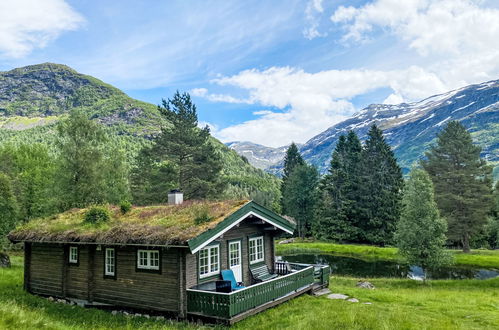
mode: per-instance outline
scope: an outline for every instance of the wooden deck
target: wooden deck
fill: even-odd
[[[229,293],[216,292],[192,289],[187,289],[187,314],[189,318],[201,319],[206,321],[219,323],[232,324],[250,316],[282,303],[304,293],[327,286],[329,282],[329,274],[330,270],[329,266],[319,267],[315,267],[311,265],[296,264],[292,273]]]

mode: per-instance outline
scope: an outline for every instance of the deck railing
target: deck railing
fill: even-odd
[[[224,319],[229,319],[234,316],[297,291],[297,290],[314,284],[314,266],[309,266],[295,272],[264,282],[260,283],[229,293],[225,293],[206,291],[191,289],[187,289],[187,309],[189,313],[198,313],[207,316],[218,317]]]

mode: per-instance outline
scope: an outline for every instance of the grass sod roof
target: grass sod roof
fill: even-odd
[[[48,218],[35,219],[18,227],[9,234],[9,239],[14,242],[26,241],[35,242],[68,242],[112,244],[185,245],[187,241],[215,227],[232,214],[249,203],[245,200],[231,200],[227,201],[187,201],[180,205],[161,205],[138,207],[133,207],[127,214],[122,214],[118,206],[106,206],[110,214],[109,222],[91,223],[84,221],[85,214],[89,208],[83,209],[73,209]]]

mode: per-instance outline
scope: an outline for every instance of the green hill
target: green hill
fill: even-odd
[[[81,109],[92,119],[105,125],[113,140],[124,148],[132,167],[137,153],[143,145],[149,144],[152,137],[159,132],[161,126],[166,124],[155,105],[133,99],[118,89],[93,77],[79,73],[65,65],[46,63],[0,72],[0,143],[18,143],[41,142],[50,146],[54,152],[55,128],[58,121],[66,117],[72,109]],[[279,179],[252,166],[235,152],[214,138],[214,142],[224,161],[223,175],[228,185],[223,197],[242,198],[251,198],[277,206],[280,196]]]

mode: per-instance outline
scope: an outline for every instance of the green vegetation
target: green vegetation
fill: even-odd
[[[359,299],[360,303],[304,295],[285,303],[239,322],[232,328],[239,329],[326,329],[490,329],[499,327],[499,279],[486,280],[432,281],[426,284],[417,281],[396,279],[367,279],[377,287],[374,291],[354,287],[358,279],[345,277],[332,277],[330,287],[334,292],[343,293]],[[23,259],[19,256],[12,256],[13,267],[9,269],[0,269],[0,328],[11,329],[69,329],[73,330],[94,329],[184,329],[223,328],[168,320],[162,321],[150,318],[125,316],[121,314],[113,315],[108,311],[84,308],[51,302],[43,298],[27,294],[22,290],[23,268]],[[367,306],[362,302],[372,302]]]
[[[187,323],[168,320],[158,320],[120,315],[113,315],[108,311],[90,309],[51,302],[46,299],[29,294],[23,291],[22,287],[23,275],[23,258],[19,256],[11,256],[12,268],[8,269],[0,268],[0,329],[61,329],[68,330],[107,329],[189,329],[206,328]]]
[[[423,169],[413,169],[406,184],[403,200],[403,207],[401,217],[397,224],[395,236],[395,240],[401,255],[405,257],[408,263],[421,266],[425,272],[429,269],[435,268],[445,264],[450,263],[450,256],[445,250],[447,222],[440,217],[438,209],[434,199],[434,192],[432,183],[428,174]]]
[[[411,280],[389,279],[367,279],[377,287],[374,291],[355,287],[358,279],[342,277],[332,277],[330,287],[336,293],[342,293],[359,299],[359,304],[341,300],[329,300],[325,296],[317,298],[305,295],[238,323],[235,328],[266,329],[280,328],[285,329],[494,329],[499,327],[499,279],[485,280],[433,281],[429,284]],[[366,305],[362,302],[371,302],[371,305]]]
[[[18,207],[17,203],[12,187],[12,182],[8,176],[0,172],[0,253],[7,244],[5,238],[8,233],[14,228],[18,215]]]
[[[105,155],[113,155],[107,162],[110,166],[125,165],[117,169],[124,170],[108,178],[113,181],[107,184],[107,193],[117,197],[107,201],[117,205],[123,198],[124,186],[116,183],[123,182],[123,173],[137,166],[137,156],[144,147],[151,146],[151,142],[160,132],[162,127],[167,127],[170,123],[161,114],[156,105],[134,100],[119,90],[92,77],[78,73],[67,66],[50,63],[44,63],[0,73],[0,89],[8,91],[0,96],[0,147],[7,145],[14,149],[37,143],[46,147],[51,164],[59,155],[57,122],[64,121],[72,111],[83,113],[94,122],[99,123],[107,138]],[[214,138],[210,137],[211,143],[223,165],[220,175],[220,185],[226,188],[215,198],[240,199],[252,199],[263,205],[278,211],[280,207],[280,179],[255,168],[243,160],[235,151],[231,150]],[[67,207],[55,200],[45,201],[36,204],[53,208],[38,211],[35,217],[51,214]],[[48,199],[57,199],[61,192],[53,189],[43,194]],[[20,173],[7,173],[13,181],[16,190],[18,186]],[[158,170],[158,177],[167,180],[170,172]],[[164,185],[159,187],[162,195],[166,197],[166,192],[173,187]],[[49,181],[54,181],[50,175],[41,175]],[[19,217],[24,221],[30,219],[23,214]],[[21,204],[20,211],[24,211],[25,207]],[[0,165],[0,171],[5,172],[4,168]],[[38,169],[43,173],[41,164]],[[15,194],[19,198],[19,190]],[[53,164],[49,169],[54,170]]]
[[[125,214],[122,213],[120,207],[115,206],[97,207],[92,207],[88,209],[73,209],[48,218],[36,219],[17,227],[9,236],[12,240],[24,240],[35,241],[42,240],[65,241],[96,241],[105,242],[154,244],[183,243],[192,238],[213,227],[248,201],[232,201],[215,202],[187,201],[180,205],[163,205],[135,207]],[[102,221],[102,217],[110,216],[109,221]],[[88,222],[87,217],[93,219]],[[200,216],[203,221],[199,222]]]
[[[138,204],[151,203],[158,203],[164,201],[166,193],[165,187],[179,188],[184,194],[186,199],[201,199],[218,197],[224,187],[220,177],[220,172],[223,166],[221,159],[210,139],[210,131],[208,126],[199,130],[198,125],[197,110],[188,93],[180,94],[177,90],[172,99],[164,100],[162,106],[158,108],[169,124],[161,127],[161,133],[153,139],[152,147],[144,147],[139,156],[139,165],[134,176],[135,182],[133,192],[138,192],[134,195],[134,199]]]
[[[104,207],[94,206],[95,207],[91,207],[88,211],[87,210],[84,216],[84,220],[86,223],[95,224],[106,222],[110,221],[110,215],[108,209]],[[121,206],[120,209],[121,211]]]
[[[288,244],[276,244],[276,255],[305,254],[311,253],[314,254],[330,254],[342,256],[353,257],[366,260],[375,259],[390,261],[398,261],[403,262],[404,260],[400,255],[397,248],[391,247],[381,247],[366,245],[340,244],[321,242],[303,242],[305,241]],[[461,251],[451,249],[447,251],[453,255],[455,265],[466,265],[490,268],[499,269],[499,250],[483,250],[481,249],[473,250],[468,254]]]
[[[287,215],[293,217],[297,223],[297,236],[302,238],[310,234],[314,218],[314,209],[317,198],[317,188],[319,177],[317,169],[313,166],[306,164],[302,161],[294,165],[292,170],[283,169],[289,174],[283,178],[282,191],[282,207],[285,211]],[[288,166],[290,165],[289,158],[290,152],[296,147],[293,143],[288,150],[286,161]],[[296,156],[301,157],[298,152]]]
[[[374,124],[368,132],[368,137],[363,147],[354,132],[349,132],[348,136],[341,136],[333,153],[329,171],[323,178],[320,185],[319,199],[316,210],[315,237],[322,239],[328,239],[345,242],[356,242],[383,245],[392,243],[396,224],[400,217],[400,204],[402,196],[401,191],[404,183],[401,170],[396,161],[393,152],[383,136],[383,132]]]
[[[448,220],[448,235],[449,240],[460,243],[464,252],[469,252],[472,239],[482,232],[487,221],[487,216],[492,212],[492,167],[484,160],[480,158],[481,147],[475,145],[470,134],[462,124],[452,120],[438,136],[436,145],[432,146],[426,154],[427,160],[423,161],[422,165],[429,174],[435,187],[435,198],[442,216]]]

